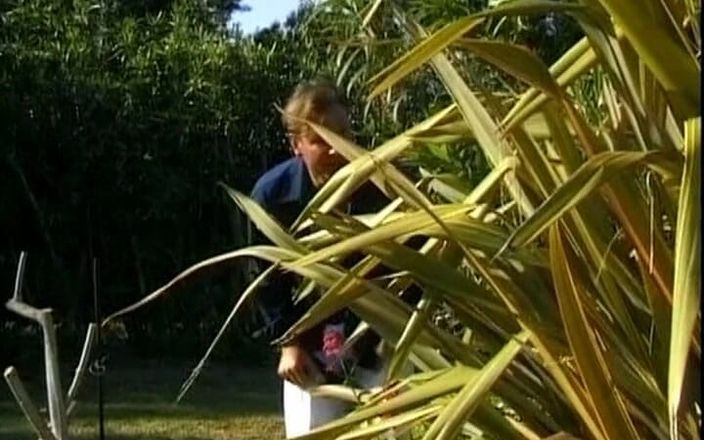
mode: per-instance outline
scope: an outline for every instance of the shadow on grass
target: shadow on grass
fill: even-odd
[[[280,383],[271,367],[243,368],[220,364],[207,367],[180,404],[173,403],[182,383],[193,367],[184,362],[159,362],[136,360],[110,369],[104,378],[104,412],[106,423],[106,439],[113,440],[161,439],[186,440],[224,439],[269,440],[280,438],[282,429]],[[72,440],[97,439],[96,379],[88,375],[78,397],[79,405],[71,422]],[[0,386],[0,440],[32,440],[36,439],[6,386]],[[47,405],[43,379],[40,375],[24,375],[19,372],[36,404],[41,407]],[[68,369],[63,379],[64,386],[69,382]]]
[[[211,440],[213,438],[206,434],[198,436],[175,436],[170,434],[164,435],[155,435],[151,434],[142,436],[135,436],[127,434],[118,434],[110,433],[106,435],[106,440],[173,440],[176,438],[179,440]],[[0,440],[36,440],[36,436],[29,434],[24,430],[8,431],[0,432]],[[71,435],[71,440],[95,440],[99,437],[95,432]],[[260,440],[263,438],[258,435],[246,435],[240,436],[234,434],[228,439],[233,440]]]

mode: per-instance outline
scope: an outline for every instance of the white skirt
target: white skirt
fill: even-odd
[[[345,415],[352,407],[351,403],[337,399],[312,396],[309,392],[288,381],[283,381],[283,403],[286,438],[290,438],[308,433],[313,429]],[[358,367],[355,371],[355,379],[362,388],[370,388],[382,385],[385,374],[385,369],[375,370],[364,369]]]

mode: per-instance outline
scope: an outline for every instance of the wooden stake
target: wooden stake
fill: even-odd
[[[11,366],[5,370],[4,375],[6,381],[22,411],[32,427],[41,440],[57,440],[53,433],[52,433],[29,396],[15,368]]]

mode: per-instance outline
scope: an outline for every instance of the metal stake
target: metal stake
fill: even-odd
[[[98,299],[98,265],[97,258],[94,257],[92,270],[93,286],[94,314],[97,330],[96,334],[97,354],[93,373],[97,378],[98,409],[99,417],[99,440],[105,440],[104,425],[104,418],[102,378],[105,368],[103,364],[104,358],[101,330],[101,320],[100,305]]]

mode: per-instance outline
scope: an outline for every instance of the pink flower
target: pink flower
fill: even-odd
[[[342,325],[327,325],[324,330],[323,337],[323,344],[322,351],[326,359],[326,369],[330,371],[337,370],[341,360],[342,354],[342,349],[344,344],[345,338]]]

